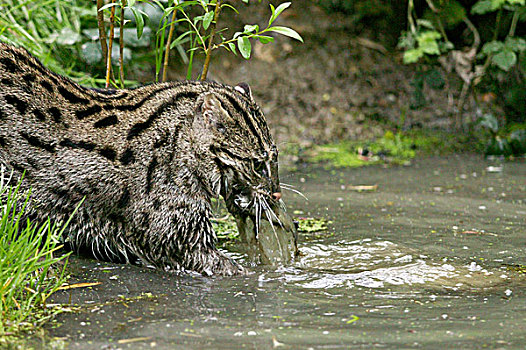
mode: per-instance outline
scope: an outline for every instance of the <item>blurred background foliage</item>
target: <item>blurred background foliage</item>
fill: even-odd
[[[320,9],[337,24],[339,18],[346,18],[344,30],[351,38],[364,37],[385,50],[392,58],[412,67],[414,72],[407,80],[411,90],[410,110],[418,110],[427,107],[429,100],[426,95],[429,88],[439,91],[447,90],[456,100],[455,128],[468,132],[483,128],[490,139],[489,144],[495,144],[496,140],[520,139],[523,133],[512,134],[519,129],[523,129],[526,122],[526,91],[525,87],[526,51],[526,0],[414,0],[400,1],[378,0],[327,0],[305,1],[293,1],[292,9],[311,12],[314,22]],[[56,72],[67,75],[86,86],[103,87],[105,67],[98,36],[95,1],[69,0],[64,1],[52,0],[4,0],[0,5],[0,40],[25,47]],[[124,30],[124,67],[127,87],[155,80],[156,44],[160,35],[168,35],[166,8],[173,5],[172,1],[135,1],[133,7],[141,14],[142,35],[137,34],[137,12],[125,11],[126,26]],[[172,67],[185,66],[193,53],[188,48],[188,41],[180,40],[173,47]],[[243,1],[226,1],[237,7],[268,8],[269,1]],[[235,26],[238,16],[233,10],[223,15],[227,25]],[[471,118],[463,116],[467,101],[474,101],[475,109]],[[329,39],[319,32],[309,36],[307,40],[320,40],[319,45],[324,45]],[[253,11],[252,23],[265,23],[268,17],[263,18],[260,11]],[[175,38],[184,33],[188,28],[177,21]],[[293,21],[301,35],[301,20],[294,20],[294,12],[284,19]],[[113,61],[118,62],[118,45],[114,45],[112,52]],[[498,129],[489,129],[487,119],[495,119]],[[121,36],[117,27],[114,35],[118,41]],[[459,83],[454,83],[450,76],[456,76]],[[198,13],[190,11],[190,15],[193,19]],[[271,1],[277,7],[281,2]]]

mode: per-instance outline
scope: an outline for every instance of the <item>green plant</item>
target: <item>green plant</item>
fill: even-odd
[[[166,72],[168,67],[169,53],[175,47],[184,47],[189,54],[187,72],[187,79],[192,79],[192,75],[195,53],[200,51],[204,56],[204,64],[199,78],[202,80],[206,79],[212,53],[216,49],[223,48],[235,54],[239,51],[243,58],[249,59],[252,51],[251,39],[259,40],[263,44],[274,42],[274,37],[267,35],[272,32],[288,36],[297,40],[303,41],[300,35],[291,28],[272,25],[281,13],[290,6],[290,2],[283,3],[277,7],[270,4],[271,14],[266,27],[262,29],[256,24],[245,24],[243,30],[237,32],[230,38],[225,37],[226,28],[217,31],[217,24],[222,10],[226,8],[237,12],[235,7],[221,0],[209,0],[187,1],[174,0],[169,2],[167,7],[157,0],[152,0],[147,2],[156,4],[162,13],[156,34],[155,55],[155,63],[156,71],[155,80],[159,81],[161,67],[163,71],[162,81],[166,80]],[[145,22],[144,18],[149,16],[144,12],[138,9],[135,5],[147,1],[122,0],[102,6],[102,0],[98,0],[98,12],[99,34],[103,54],[106,62],[106,86],[108,86],[111,78],[111,55],[106,54],[112,49],[114,21],[119,21],[121,30],[128,21],[120,19],[124,17],[124,10],[130,10],[134,15],[138,38],[142,35]],[[110,34],[107,49],[104,36],[105,31],[103,11],[109,11],[110,21]],[[176,23],[187,26],[186,30],[173,39]],[[120,17],[115,15],[117,6],[120,10]],[[119,40],[122,48],[124,40]],[[182,17],[177,19],[178,13]],[[121,62],[123,62],[121,49]],[[248,0],[242,1],[248,4]],[[121,83],[123,78],[121,73]]]
[[[56,308],[48,308],[46,304],[47,299],[65,282],[64,267],[58,264],[66,259],[67,255],[56,255],[61,246],[59,242],[61,235],[67,224],[60,225],[52,223],[49,219],[45,223],[38,224],[28,221],[22,222],[22,218],[30,199],[30,193],[21,193],[20,182],[15,186],[10,186],[2,168],[0,176],[0,311],[0,345],[7,340],[6,336],[15,335],[21,331],[33,330],[60,310]]]
[[[357,167],[375,164],[387,163],[394,164],[405,164],[412,159],[418,154],[430,155],[445,154],[468,150],[473,150],[473,144],[470,143],[471,138],[465,138],[461,135],[437,131],[425,130],[412,130],[405,132],[394,132],[387,130],[383,136],[374,140],[366,142],[362,141],[344,141],[336,144],[318,145],[305,152],[306,159],[311,162],[329,162],[330,165],[336,167]]]
[[[410,160],[416,156],[416,144],[417,140],[425,148],[423,138],[419,139],[407,136],[399,132],[395,134],[389,130],[382,137],[370,142],[343,142],[336,144],[332,144],[317,146],[307,154],[312,162],[329,161],[334,167],[357,167],[385,162],[395,164],[403,164]]]
[[[81,32],[81,22],[85,21],[92,13],[89,9],[93,6],[81,0],[72,0],[67,2],[30,0],[23,1],[3,0],[0,4],[0,40],[25,47],[36,56],[47,66],[59,73],[73,76],[79,79],[87,79],[86,73],[78,70],[77,59],[82,39]]]
[[[223,216],[212,219],[212,225],[219,241],[222,245],[223,243],[235,240],[239,238],[239,234],[235,219],[231,214],[227,213],[223,213]]]
[[[513,128],[510,130],[505,128],[501,128],[497,119],[492,113],[486,113],[478,121],[479,125],[485,129],[488,134],[485,151],[485,155],[490,156],[503,156],[507,157],[512,156],[520,156],[526,154],[526,129],[524,125]]]
[[[205,80],[213,51],[221,48],[238,53],[248,60],[252,49],[251,41],[256,40],[265,43],[273,42],[274,38],[268,34],[272,32],[302,40],[298,33],[287,27],[277,26],[273,23],[284,10],[290,6],[290,2],[271,8],[271,15],[267,26],[261,29],[256,25],[243,25],[242,29],[226,38],[227,28],[216,29],[223,8],[237,12],[235,7],[221,0],[207,0],[191,1],[171,0],[167,2],[155,0],[97,0],[95,4],[81,0],[55,1],[26,0],[22,2],[6,0],[0,3],[0,40],[24,47],[54,71],[71,77],[83,84],[96,87],[102,85],[120,87],[137,85],[134,81],[126,80],[126,72],[142,68],[146,71],[151,63],[155,65],[155,81],[165,81],[169,64],[170,52],[176,50],[188,68],[188,79],[192,78],[195,57],[201,53],[204,58],[203,69],[199,77]],[[114,69],[113,61],[118,61],[118,69]]]
[[[468,10],[458,1],[454,0],[442,1],[426,0],[427,8],[422,17],[417,16],[414,0],[408,0],[408,30],[401,35],[398,46],[404,49],[403,59],[405,64],[419,63],[433,63],[440,59],[440,63],[449,71],[454,70],[461,79],[463,83],[457,103],[457,114],[456,125],[459,129],[462,125],[461,116],[466,99],[472,92],[473,87],[479,84],[492,67],[506,73],[519,65],[519,57],[526,49],[526,42],[524,38],[515,36],[518,23],[525,20],[526,6],[526,0],[479,0]],[[448,30],[460,25],[464,25],[472,35],[471,46],[466,48],[458,47],[461,43],[455,43],[448,37]],[[470,17],[480,15],[494,15],[494,26],[490,35],[492,39],[483,39],[479,31],[489,32],[487,26],[476,26]],[[517,78],[524,84],[524,75],[517,74]],[[424,70],[421,64],[417,66],[420,72]],[[502,27],[507,23],[507,29],[503,32]],[[415,85],[415,91],[423,86]],[[504,22],[505,17],[510,19]]]

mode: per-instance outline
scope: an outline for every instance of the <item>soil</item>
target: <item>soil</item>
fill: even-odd
[[[311,1],[294,1],[292,6],[284,12],[274,24],[293,28],[302,35],[304,43],[277,34],[274,43],[264,45],[254,41],[251,60],[246,60],[223,50],[214,52],[208,78],[233,85],[239,82],[247,82],[270,123],[275,138],[282,149],[304,148],[316,144],[346,140],[369,139],[383,134],[386,128],[396,126],[406,129],[418,127],[449,129],[453,124],[455,92],[459,91],[457,82],[448,78],[450,86],[437,91],[424,85],[425,106],[411,110],[414,89],[411,83],[415,75],[415,67],[402,64],[402,53],[389,45],[399,35],[382,36],[372,23],[369,27],[355,21],[352,17],[334,13],[329,14]],[[242,24],[257,24],[265,26],[271,10],[263,3],[254,2],[251,6],[238,5],[239,15],[226,10],[219,24],[231,28],[230,32],[241,29]],[[184,77],[183,69],[172,71],[171,79],[180,79]]]

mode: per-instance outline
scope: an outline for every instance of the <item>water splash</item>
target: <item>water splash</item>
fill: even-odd
[[[473,262],[463,265],[435,261],[408,248],[400,246],[390,241],[374,241],[370,239],[349,242],[341,241],[335,244],[311,244],[300,248],[301,256],[295,266],[276,271],[286,282],[293,283],[306,289],[320,289],[324,290],[361,287],[370,288],[391,288],[396,285],[402,288],[417,285],[432,289],[438,288],[452,290],[494,285],[502,282],[507,276],[490,272]],[[273,280],[273,272],[260,277],[260,281]]]

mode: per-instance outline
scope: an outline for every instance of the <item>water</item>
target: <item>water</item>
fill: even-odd
[[[526,346],[526,278],[509,266],[526,263],[526,164],[523,160],[504,164],[501,172],[488,172],[488,166],[495,165],[477,156],[420,159],[411,167],[382,168],[378,167],[334,171],[308,168],[283,176],[283,181],[294,185],[311,199],[307,202],[292,193],[285,197],[290,208],[303,211],[302,216],[324,217],[332,222],[327,232],[320,234],[300,234],[299,247],[301,255],[294,264],[276,269],[257,267],[249,277],[207,278],[197,276],[170,274],[139,267],[102,263],[75,257],[71,259],[72,280],[82,282],[101,282],[99,286],[69,290],[55,296],[56,301],[81,305],[80,312],[59,315],[60,326],[48,329],[51,336],[62,337],[70,349],[281,349],[413,348],[434,349],[482,348],[521,349]],[[349,191],[351,185],[379,185],[374,192]]]

